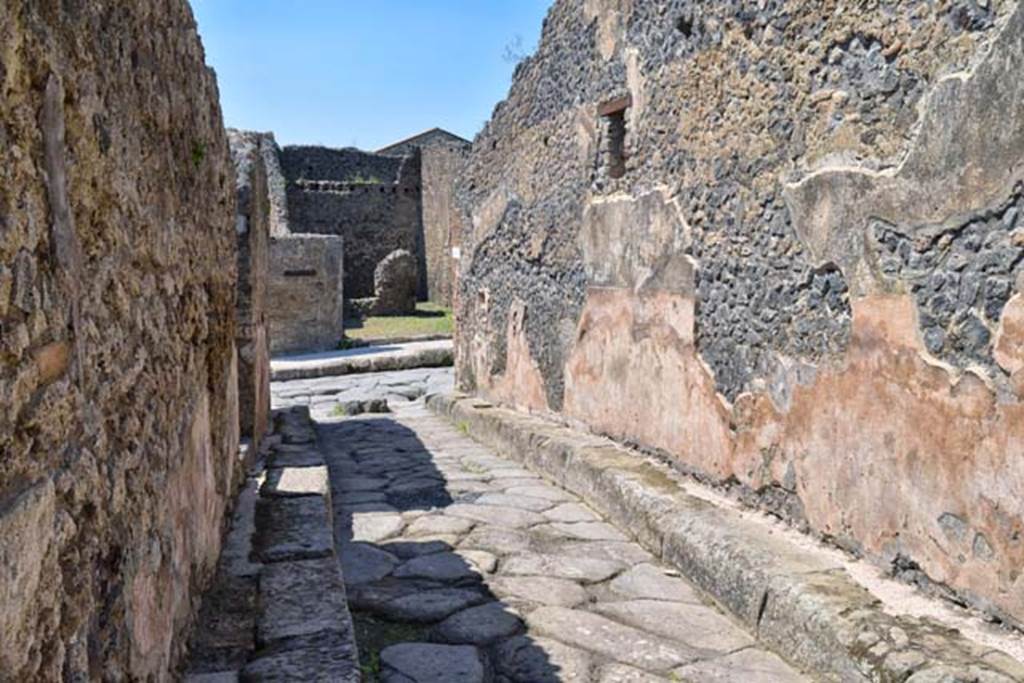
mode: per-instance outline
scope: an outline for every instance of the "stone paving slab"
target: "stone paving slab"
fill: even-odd
[[[620,530],[626,529],[647,548],[713,598],[758,636],[759,642],[826,680],[856,681],[893,680],[913,682],[967,680],[1024,681],[1024,666],[1006,655],[979,644],[931,620],[883,611],[877,599],[852,579],[838,561],[768,533],[739,512],[691,495],[657,462],[603,439],[468,397],[450,395],[427,398],[429,409],[447,417],[463,432],[584,498],[584,502]],[[767,665],[745,663],[775,661],[752,648],[709,658],[701,647],[692,647],[698,662],[680,665],[671,672],[657,671],[658,677],[704,680],[789,680],[798,675],[787,667],[782,674]],[[685,606],[664,607],[648,611],[603,605],[593,608],[615,618],[614,624],[633,623],[681,643],[687,633],[670,631],[669,615],[686,614]],[[547,607],[545,612],[528,614],[526,620],[551,637],[564,628],[576,634],[571,645],[586,648],[591,632],[603,633],[612,644],[622,632],[596,621],[579,633],[564,608]],[[600,588],[599,599],[609,600],[607,591],[620,591],[664,601],[655,585],[628,573]],[[537,555],[521,553],[504,562],[504,572],[553,575],[552,566]],[[603,678],[630,680],[624,666],[650,670],[637,648],[633,660],[601,668]],[[620,542],[618,550],[606,544],[605,552],[633,552]],[[675,593],[690,601],[696,593],[684,589]],[[671,658],[660,652],[656,660],[659,666]],[[703,629],[695,615],[694,629]]]
[[[649,553],[574,496],[515,463],[477,445],[415,401],[386,416],[363,416],[320,421],[317,434],[329,469],[340,555],[367,681],[474,680],[499,682],[596,681],[639,672],[640,680],[672,680],[674,669],[726,653],[707,642],[717,638],[723,646],[749,648],[753,638],[699,599],[693,589],[663,566]],[[646,622],[640,613],[646,599],[660,618],[681,621],[676,630],[664,636],[665,624]],[[410,494],[407,482],[432,481],[434,486]],[[545,610],[557,610],[567,623],[544,622]],[[694,614],[685,622],[678,612],[688,607]],[[647,596],[667,591],[664,602]],[[691,629],[707,629],[711,635],[692,634]]]
[[[326,497],[330,490],[326,465],[303,467],[275,467],[267,470],[264,483],[260,491],[261,495],[269,497],[284,497],[315,496]]]

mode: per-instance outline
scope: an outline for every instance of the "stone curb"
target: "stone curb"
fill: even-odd
[[[351,348],[361,348],[373,346],[382,346],[392,344],[399,344],[421,342],[452,340],[452,335],[448,334],[426,334],[424,335],[413,335],[409,336],[389,337],[349,338]]]
[[[885,613],[880,602],[838,565],[773,535],[733,510],[719,507],[687,493],[650,459],[604,439],[462,395],[435,395],[427,398],[428,407],[453,421],[470,436],[534,470],[576,494],[668,564],[674,566],[744,624],[759,640],[795,665],[828,681],[934,683],[964,680],[1005,683],[1024,680],[1024,665],[1002,652],[979,645],[950,628],[929,620]]]
[[[309,680],[313,678],[357,682],[361,677],[351,615],[348,609],[341,566],[337,554],[332,503],[326,464],[319,446],[308,406],[275,411],[275,422],[284,442],[273,445],[266,466],[266,477],[258,492],[252,553],[263,562],[258,581],[257,651],[241,672],[241,680]]]
[[[401,354],[385,354],[344,357],[306,366],[274,369],[271,372],[271,381],[284,381],[376,372],[383,372],[424,368],[450,367],[454,362],[454,352],[452,348],[429,348]]]

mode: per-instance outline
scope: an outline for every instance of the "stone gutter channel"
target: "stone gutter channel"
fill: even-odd
[[[482,400],[460,395],[428,396],[427,407],[451,420],[464,433],[575,494],[618,528],[632,534],[655,557],[673,567],[747,627],[760,644],[784,656],[791,663],[828,681],[863,681],[929,683],[968,681],[1009,683],[1024,680],[1024,664],[994,646],[970,639],[937,619],[894,610],[852,577],[845,565],[830,554],[796,543],[738,511],[696,495],[656,461],[603,438],[567,428],[542,418],[500,408]]]
[[[219,564],[214,586],[204,597],[197,628],[191,640],[185,680],[191,683],[219,683],[238,680],[269,681],[330,681],[355,683],[361,680],[352,623],[335,542],[334,518],[328,472],[307,407],[274,412],[275,434],[268,438],[267,461],[255,465],[240,495]]]

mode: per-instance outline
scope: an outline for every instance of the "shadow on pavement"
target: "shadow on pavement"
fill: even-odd
[[[486,552],[457,549],[458,539],[473,523],[455,516],[435,514],[461,502],[471,502],[479,495],[461,485],[453,496],[441,468],[447,465],[443,454],[433,454],[412,430],[386,417],[362,417],[317,424],[318,437],[329,467],[339,556],[343,569],[349,605],[353,615],[364,680],[391,683],[466,683],[479,681],[545,683],[564,680],[543,649],[527,636],[525,626],[515,611],[495,597],[482,578],[495,569],[496,558]]]

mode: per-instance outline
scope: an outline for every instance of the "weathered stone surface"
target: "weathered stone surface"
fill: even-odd
[[[682,579],[666,575],[665,570],[650,564],[639,564],[620,575],[611,582],[610,587],[613,591],[627,598],[664,600],[700,604],[700,598],[689,584]]]
[[[485,679],[485,669],[480,653],[475,647],[413,643],[406,643],[389,647],[383,650],[380,655],[382,668],[381,680],[385,683],[483,683]]]
[[[5,2],[0,6],[2,163],[0,183],[0,530],[0,677],[16,681],[159,678],[177,666],[199,592],[213,579],[226,503],[240,481],[235,291],[237,287],[234,178],[213,73],[207,68],[188,2],[142,0],[127,4]]]
[[[545,517],[555,522],[566,523],[595,522],[599,521],[599,517],[594,512],[582,505],[575,503],[564,503],[544,512]]]
[[[501,527],[483,526],[475,529],[459,543],[459,548],[477,549],[489,551],[502,555],[518,553],[529,550],[531,546],[530,538],[525,532]]]
[[[261,146],[273,144],[272,136],[248,133],[227,129],[231,155],[235,166],[237,205],[236,223],[238,294],[236,303],[239,394],[240,433],[251,440],[253,447],[258,449],[261,440],[268,428],[270,416],[270,359],[269,336],[266,323],[267,305],[267,282],[269,275],[269,248],[271,213],[266,171]]]
[[[498,557],[491,553],[483,550],[460,549],[455,551],[456,554],[468,561],[478,572],[485,574],[491,574],[496,570],[499,561]]]
[[[488,585],[505,599],[520,600],[543,605],[566,607],[574,607],[586,601],[587,597],[586,591],[578,584],[570,580],[539,576],[499,576],[488,579]]]
[[[498,645],[495,651],[495,670],[515,683],[561,683],[569,681],[590,681],[591,657],[584,651],[569,647],[555,640],[525,636],[520,636],[506,641]]]
[[[668,678],[654,675],[649,672],[621,664],[613,663],[600,667],[597,683],[679,683],[691,683],[688,679]]]
[[[390,253],[379,262],[374,271],[374,288],[375,302],[373,312],[377,315],[406,315],[415,311],[418,280],[418,264],[413,254],[408,251],[400,249]]]
[[[325,559],[273,563],[264,568],[259,579],[259,596],[261,611],[257,626],[257,637],[263,647],[282,639],[328,631],[346,633],[350,627],[343,583],[336,559],[330,557]]]
[[[328,235],[289,234],[272,237],[270,244],[270,274],[268,286],[268,314],[271,350],[276,354],[334,350],[343,335],[343,263],[345,246],[341,238]]]
[[[289,641],[278,648],[273,648],[259,656],[245,666],[240,677],[243,681],[328,681],[340,683],[360,683],[361,677],[354,649],[349,638],[333,632],[326,632]]]
[[[435,515],[421,517],[413,521],[406,529],[406,534],[410,536],[442,534],[448,534],[461,535],[469,532],[477,524],[473,520],[445,515]]]
[[[454,258],[453,248],[459,248],[461,237],[461,214],[456,207],[454,195],[456,178],[462,167],[469,148],[467,141],[456,138],[421,147],[423,245],[425,254],[426,276],[426,295],[428,300],[451,307],[458,260]]]
[[[345,582],[350,585],[358,585],[378,580],[390,574],[398,563],[398,558],[368,543],[345,543],[339,550],[339,555]]]
[[[576,580],[588,583],[597,583],[612,577],[626,566],[622,563],[611,560],[592,559],[583,555],[545,555],[530,553],[522,553],[507,559],[502,565],[500,573],[510,575],[524,575],[547,576]]]
[[[438,588],[440,589],[418,591],[390,600],[373,610],[392,620],[419,623],[431,623],[443,620],[453,614],[488,601],[487,597],[479,590],[460,588]]]
[[[328,507],[324,498],[317,496],[260,499],[256,507],[256,530],[253,543],[255,555],[263,562],[275,562],[286,560],[316,559],[333,555],[334,545]]]
[[[1024,8],[1020,3],[900,2],[884,13],[864,4],[843,9],[764,3],[616,2],[556,2],[549,14],[543,38],[470,153],[456,196],[463,213],[457,332],[459,388],[522,409],[559,412],[599,433],[661,452],[686,469],[886,565],[909,560],[926,577],[981,607],[1024,621],[1024,595],[1016,568],[1024,564],[1024,547],[1014,539],[1023,521],[1015,495],[1024,485],[1021,373],[1014,339],[1021,295],[1024,127],[1013,112],[1024,95]],[[964,534],[947,535],[940,520],[961,518]],[[988,504],[971,507],[984,490]]]
[[[495,526],[515,529],[527,527],[543,523],[547,520],[540,514],[519,509],[494,505],[456,504],[448,507],[445,511],[447,515],[473,520],[478,522]]]
[[[326,465],[314,467],[282,467],[267,469],[265,482],[260,490],[261,495],[269,497],[327,496],[330,489]]]
[[[598,603],[592,606],[593,611],[618,621],[689,646],[701,652],[701,656],[708,656],[707,653],[724,654],[753,644],[753,638],[737,629],[734,623],[716,611],[703,605],[648,599],[608,603]]]
[[[566,644],[600,654],[608,658],[644,669],[661,672],[697,659],[696,653],[690,648],[618,623],[588,612],[557,607],[542,607],[526,616],[529,626],[541,635],[558,639]]]
[[[627,536],[611,525],[603,522],[578,522],[570,523],[556,522],[538,527],[538,533],[548,533],[563,537],[592,541],[618,541],[623,542],[628,540]]]
[[[514,508],[535,512],[544,512],[551,509],[554,504],[552,501],[520,495],[518,496],[501,493],[488,493],[478,498],[475,503],[481,505],[493,505],[505,507]]]
[[[677,679],[689,682],[725,683],[740,680],[751,683],[797,683],[808,680],[797,674],[775,655],[755,648],[747,648],[740,651],[717,658],[694,663],[674,670],[673,673]]]
[[[477,576],[477,570],[466,560],[453,552],[440,552],[411,559],[400,566],[394,572],[394,576],[402,578],[421,578],[442,581],[454,581]]]
[[[511,487],[505,490],[505,494],[512,496],[525,496],[533,498],[539,498],[556,502],[571,502],[574,498],[563,490],[553,486],[542,484],[543,485],[523,486],[517,486]]]
[[[364,504],[367,511],[352,511],[350,524],[351,530],[351,540],[376,543],[400,534],[405,527],[405,521],[399,513],[386,511],[377,511],[382,509],[378,503]]]
[[[469,644],[484,646],[513,635],[524,627],[518,615],[509,607],[499,602],[490,602],[483,605],[469,608],[452,615],[436,626],[431,632],[433,639],[454,644]]]

